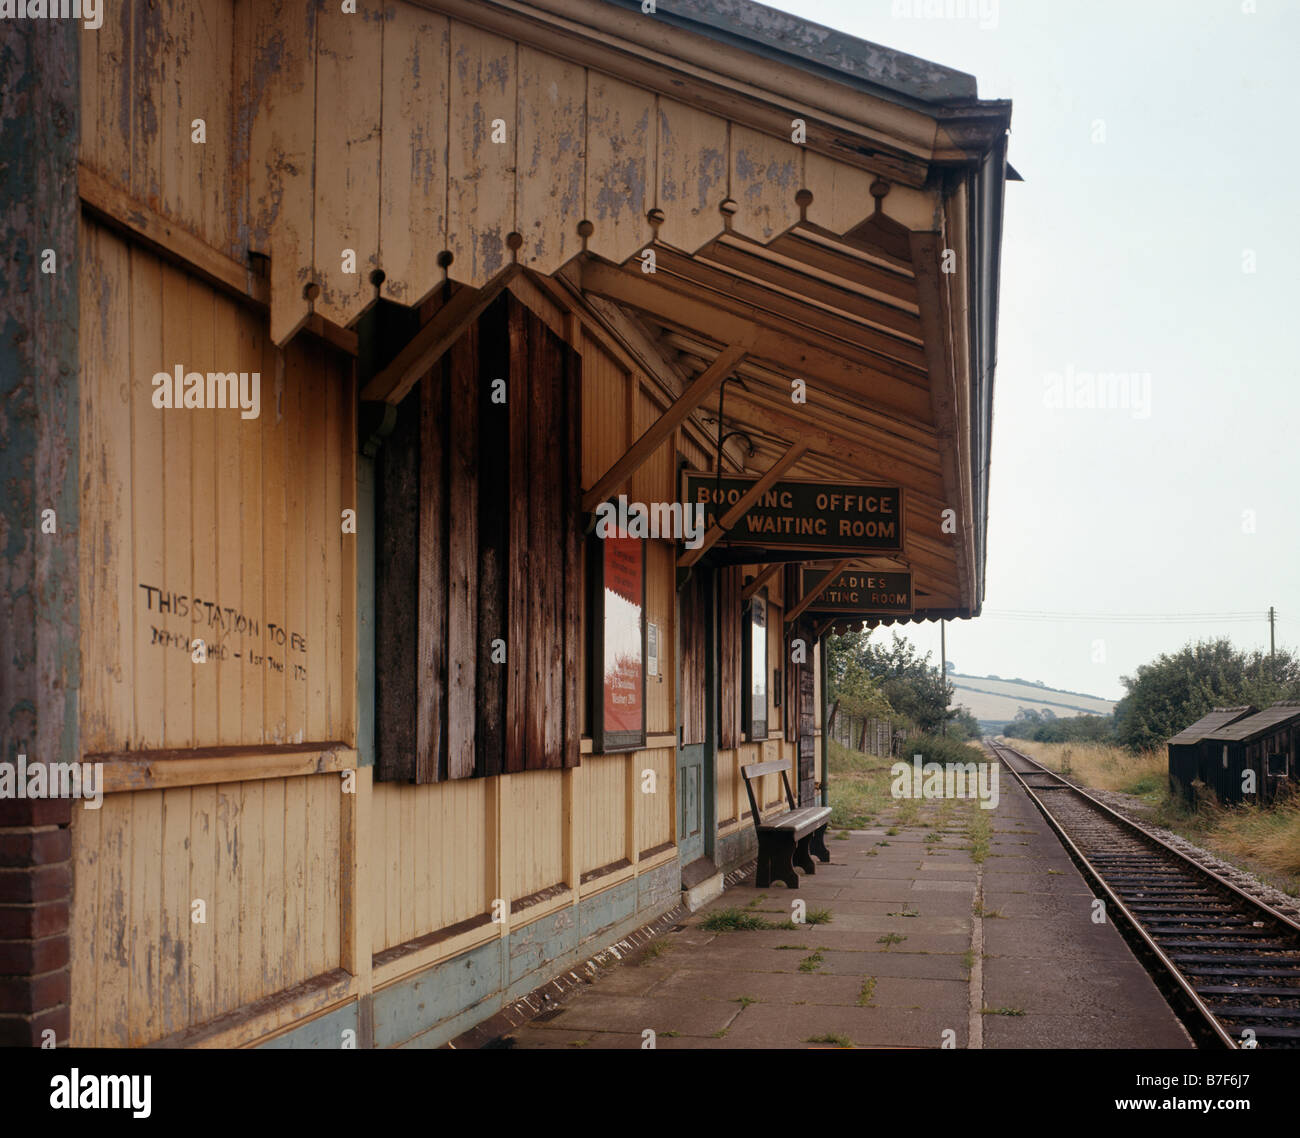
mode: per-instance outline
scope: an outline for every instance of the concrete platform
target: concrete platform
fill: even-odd
[[[880,826],[827,841],[833,860],[793,889],[734,887],[663,937],[639,958],[624,963],[573,995],[561,1010],[516,1031],[515,1046],[527,1048],[640,1048],[652,1029],[655,1047],[805,1048],[819,1046],[898,1048],[1189,1048],[1192,1042],[1115,928],[1092,921],[1092,892],[1038,812],[1010,778],[1002,778],[986,857],[977,863],[967,827],[979,808],[972,802],[921,802],[911,825],[885,813]],[[831,912],[831,922],[785,929],[709,932],[700,926],[711,913],[736,908],[775,923],[789,919],[795,899]]]

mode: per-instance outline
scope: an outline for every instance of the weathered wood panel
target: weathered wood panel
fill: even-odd
[[[521,44],[518,57],[519,74],[518,85],[517,231],[524,237],[518,260],[541,273],[552,273],[583,248],[576,226],[586,217],[585,154],[586,138],[586,76],[582,68]]]
[[[168,747],[254,745],[267,741],[349,739],[352,728],[353,679],[345,676],[343,627],[356,619],[354,594],[340,589],[353,538],[340,532],[339,477],[354,477],[349,404],[355,397],[350,371],[329,349],[295,342],[281,360],[269,350],[255,315],[96,225],[82,225],[87,259],[81,326],[83,437],[83,612],[83,730],[88,753]],[[238,408],[160,408],[153,405],[155,373],[243,373],[258,376],[259,416],[245,419]],[[193,642],[202,639],[207,659],[197,663]]]
[[[789,141],[783,141],[734,124],[731,128],[731,154],[732,196],[738,207],[732,223],[735,231],[764,242],[769,241],[799,220],[799,210],[794,198],[802,186],[803,150]]]
[[[637,752],[633,761],[634,776],[633,794],[638,795],[637,836],[636,848],[638,853],[655,848],[672,840],[674,805],[673,787],[675,752],[673,748],[667,747]],[[641,793],[641,783],[646,770],[654,771],[656,791],[652,794]]]
[[[626,795],[632,790],[627,779],[628,755],[619,755],[583,757],[576,812],[580,820],[581,836],[579,843],[579,871],[583,873],[608,865],[624,857],[626,848]]]
[[[441,377],[427,376],[398,407],[396,425],[377,455],[375,509],[381,524],[377,527],[375,644],[376,658],[376,778],[382,780],[412,780],[419,769],[425,778],[436,778],[440,762],[444,684],[442,620],[446,595],[435,569],[444,564],[442,506],[435,489],[442,484],[441,456],[430,449],[423,436],[441,437],[441,424],[431,411],[442,390]],[[425,465],[421,463],[422,448],[426,450]]]
[[[528,771],[511,777],[503,808],[507,827],[511,835],[512,859],[506,867],[506,879],[510,884],[510,900],[516,900],[558,883],[564,878],[563,775],[559,770]]]
[[[314,264],[321,291],[314,304],[315,311],[338,326],[347,327],[375,295],[369,274],[378,267],[381,134],[383,21],[378,13],[362,3],[354,14],[345,12],[336,4],[323,6],[318,17],[318,43],[316,57],[316,161],[319,174],[315,184]],[[344,265],[348,251],[352,254],[350,272]]]
[[[447,249],[454,255],[455,278],[477,288],[506,266],[510,259],[505,237],[515,229],[515,193],[517,44],[460,22],[452,21],[450,37],[451,63],[449,114]]]
[[[655,204],[656,95],[596,72],[588,72],[587,104],[588,108],[586,191],[588,217],[595,229],[588,241],[588,250],[618,263],[625,260],[654,237],[646,212]]]
[[[659,240],[687,252],[693,252],[716,236],[724,225],[719,206],[727,196],[728,172],[728,128],[725,120],[684,104],[660,97],[658,109],[658,206],[666,216],[658,231]]]
[[[447,190],[447,135],[449,24],[447,18],[405,2],[388,6],[383,34],[382,118],[380,208],[380,266],[384,272],[383,296],[408,306],[419,303],[442,275],[435,260],[445,245]]]
[[[98,811],[75,810],[73,829],[77,888],[73,914],[74,977],[71,1042],[83,1046],[136,1046],[199,1024],[339,965],[338,825],[340,784],[336,774],[300,778],[108,795]],[[304,813],[290,807],[306,795],[312,808]],[[195,901],[203,901],[203,921],[193,920]]]
[[[448,732],[447,777],[455,779],[472,776],[475,767],[476,685],[476,650],[478,638],[478,530],[479,510],[478,487],[480,448],[478,428],[479,384],[478,327],[471,327],[450,353],[448,437],[449,454],[447,491],[449,512],[448,549],[447,728]]]
[[[302,291],[312,277],[316,158],[315,117],[316,81],[317,9],[287,0],[270,0],[257,6],[257,20],[252,37],[253,53],[251,104],[250,217],[249,247],[271,256],[271,339],[281,346],[308,313],[308,302]]]
[[[487,889],[484,868],[490,855],[487,845],[486,811],[488,782],[480,779],[463,779],[424,785],[376,783],[373,789],[372,814],[375,823],[368,838],[377,854],[368,859],[370,870],[369,888],[371,916],[370,946],[376,952],[489,911],[492,897]],[[414,873],[407,879],[409,891],[403,892],[401,865],[415,866],[423,860],[428,865],[427,888],[417,898]]]

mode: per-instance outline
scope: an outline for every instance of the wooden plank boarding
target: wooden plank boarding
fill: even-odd
[[[426,659],[423,637],[417,650],[405,635],[413,625],[421,628],[424,613],[417,595],[421,550],[427,528],[422,532],[420,445],[423,397],[426,387],[412,392],[398,411],[396,425],[378,454],[376,476],[376,513],[385,523],[377,529],[375,638],[376,652],[376,743],[377,777],[383,780],[413,780],[417,750],[428,763],[428,744],[417,746],[416,718],[410,705],[410,693],[417,691],[417,652]]]
[[[448,416],[449,448],[448,478],[447,665],[447,777],[452,779],[471,776],[475,766],[475,725],[476,721],[475,658],[478,620],[476,579],[478,564],[478,326],[474,323],[450,353],[450,382]]]
[[[549,766],[552,740],[552,710],[562,711],[562,706],[548,709],[550,689],[549,677],[553,667],[551,644],[555,636],[556,614],[547,585],[554,575],[553,559],[561,552],[558,546],[552,547],[545,541],[554,531],[550,517],[555,503],[553,413],[550,378],[542,330],[528,309],[522,309],[527,347],[527,370],[512,377],[516,398],[527,402],[529,427],[528,508],[530,523],[528,590],[528,634],[526,768]],[[553,740],[558,761],[558,739]]]
[[[480,465],[479,503],[477,676],[476,774],[487,777],[500,774],[504,768],[507,660],[500,661],[496,641],[506,642],[508,631],[507,588],[510,503],[509,448],[510,427],[508,381],[505,402],[494,396],[495,380],[509,377],[508,301],[502,296],[485,313],[480,327],[477,405],[480,448],[489,458]]]
[[[447,673],[446,640],[448,599],[447,586],[447,510],[444,475],[446,461],[441,438],[449,386],[445,366],[439,365],[428,373],[410,398],[412,408],[399,408],[398,415],[408,414],[419,423],[418,434],[406,458],[405,475],[415,483],[418,505],[416,524],[418,551],[402,569],[403,574],[416,572],[417,667],[413,677],[417,703],[413,779],[418,783],[436,782],[447,774]],[[401,529],[401,515],[391,515],[392,526]],[[405,543],[396,532],[391,539],[394,544]],[[397,692],[408,676],[397,677]],[[386,503],[380,516],[391,507]]]
[[[511,511],[509,538],[509,623],[505,771],[524,771],[528,745],[526,729],[529,637],[528,620],[528,572],[527,553],[529,514],[525,509]],[[509,444],[510,482],[510,500],[523,503],[529,500],[529,432],[526,375],[527,330],[522,305],[510,304],[508,310],[509,373],[508,388],[514,397],[508,396],[510,432]]]

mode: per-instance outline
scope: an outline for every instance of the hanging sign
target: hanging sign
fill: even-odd
[[[828,552],[903,552],[904,519],[901,487],[858,483],[830,483],[821,481],[783,480],[769,487],[722,539],[729,545]],[[756,476],[725,475],[720,479],[708,472],[683,471],[683,491],[685,502],[704,505],[706,526],[711,526],[759,480]]]
[[[810,609],[818,613],[842,613],[863,617],[878,615],[910,614],[915,610],[911,572],[849,568],[843,571],[811,602]],[[819,585],[829,571],[816,569],[804,569],[802,573],[802,588],[804,595]]]

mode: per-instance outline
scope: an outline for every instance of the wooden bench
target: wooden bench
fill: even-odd
[[[758,841],[758,857],[755,885],[760,888],[768,887],[774,878],[782,880],[790,889],[798,886],[796,865],[810,875],[815,873],[814,854],[825,863],[831,861],[824,837],[831,813],[830,806],[797,808],[787,774],[793,766],[790,759],[745,765],[742,770]],[[789,809],[779,814],[763,819],[752,781],[780,771]]]

